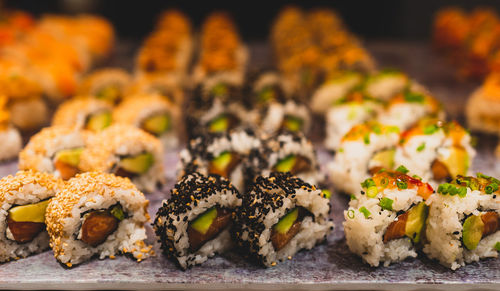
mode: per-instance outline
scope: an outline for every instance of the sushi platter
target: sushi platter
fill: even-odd
[[[4,39],[0,40],[0,206],[0,289],[49,289],[190,290],[194,289],[413,290],[500,290],[500,151],[499,132],[500,104],[500,76],[497,72],[499,49],[489,41],[500,37],[488,27],[500,23],[500,17],[489,10],[477,9],[470,13],[450,7],[435,16],[433,45],[423,42],[361,40],[349,30],[334,10],[283,8],[271,26],[268,42],[245,43],[232,16],[224,12],[212,12],[198,28],[183,12],[173,9],[162,11],[152,32],[142,42],[128,41],[115,37],[112,23],[102,17],[89,15],[33,17],[21,11],[5,11]],[[492,57],[480,54],[489,43]],[[462,26],[449,25],[458,19]]]

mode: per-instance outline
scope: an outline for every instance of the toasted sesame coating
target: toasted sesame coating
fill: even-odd
[[[107,68],[103,69],[97,70],[87,76],[81,83],[78,92],[82,95],[91,95],[96,93],[95,90],[98,90],[102,85],[109,84],[117,84],[120,86],[125,86],[129,84],[131,79],[129,74],[125,70],[117,68]]]
[[[117,106],[113,112],[113,118],[115,122],[137,126],[140,126],[144,120],[154,114],[161,114],[165,113],[169,114],[174,122],[178,115],[178,109],[167,99],[160,95],[152,94],[144,94],[129,97]]]
[[[37,184],[45,188],[49,191],[56,191],[62,188],[64,184],[63,181],[50,174],[31,171],[32,170],[26,171],[18,171],[15,176],[10,175],[0,179],[0,204],[4,203],[6,199],[6,195],[12,195],[12,192],[19,191],[21,190],[23,186],[30,184]]]
[[[112,112],[112,106],[107,102],[93,98],[89,96],[80,96],[67,101],[60,105],[55,113],[52,121],[52,125],[57,126],[74,126],[80,128],[84,128],[88,116],[95,113],[102,112]]]

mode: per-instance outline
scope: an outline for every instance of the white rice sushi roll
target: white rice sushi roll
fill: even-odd
[[[136,95],[126,99],[117,106],[113,112],[113,118],[114,122],[132,125],[142,129],[160,139],[165,148],[175,148],[179,143],[179,134],[183,131],[180,121],[180,113],[178,107],[171,103],[165,98],[159,95]]]
[[[429,199],[430,207],[428,223],[426,229],[427,242],[423,250],[431,259],[436,259],[443,265],[454,270],[473,262],[490,257],[497,258],[500,250],[500,193],[499,188],[500,180],[478,173],[477,178],[471,177],[458,177],[450,184],[446,183],[439,186],[438,193]]]
[[[327,149],[335,151],[339,149],[342,137],[354,126],[372,119],[383,110],[383,104],[379,101],[359,91],[355,91],[338,100],[329,108],[326,114],[326,134],[325,145]]]
[[[319,114],[323,114],[327,111],[330,106],[343,97],[350,91],[358,85],[362,84],[364,77],[361,73],[351,71],[347,71],[329,78],[318,88],[312,96],[311,103],[311,108],[314,113]]]
[[[387,266],[392,263],[401,261],[410,257],[417,257],[417,251],[423,240],[428,210],[425,200],[429,198],[434,191],[430,185],[405,174],[407,170],[402,167],[395,171],[381,171],[362,183],[363,189],[360,195],[350,201],[348,210],[344,211],[345,222],[343,222],[347,245],[352,252],[362,257],[363,261],[375,268],[381,264]]]
[[[233,246],[229,230],[234,220],[234,211],[242,202],[242,197],[234,186],[226,179],[217,175],[205,176],[195,172],[183,177],[171,191],[171,198],[164,201],[162,207],[158,210],[154,224],[155,231],[161,243],[161,247],[169,259],[174,259],[183,270],[204,262],[217,253],[221,253]]]
[[[275,266],[279,262],[289,259],[302,249],[311,249],[319,243],[326,240],[329,233],[333,230],[334,224],[329,218],[330,208],[330,201],[322,194],[321,190],[293,176],[289,173],[274,173],[269,176],[262,176],[258,177],[249,195],[245,195],[242,204],[237,213],[237,220],[233,231],[233,235],[239,247],[250,254],[252,258],[267,267]]]
[[[50,200],[63,185],[62,181],[47,173],[36,173],[32,171],[20,171],[14,176],[6,176],[0,180],[0,202],[1,206],[0,215],[0,262],[4,262],[29,256],[29,255],[39,253],[45,250],[49,247],[49,237],[45,229],[45,214],[47,206]]]
[[[272,172],[289,172],[308,183],[312,185],[318,185],[324,181],[325,177],[320,170],[320,166],[317,157],[313,144],[301,133],[286,132],[270,137],[264,140],[264,145],[256,151],[252,152],[245,166],[250,183],[258,176],[268,176]]]
[[[346,194],[351,194],[358,195],[360,189],[360,183],[369,178],[371,173],[376,173],[380,168],[391,169],[394,167],[394,156],[395,148],[399,140],[399,129],[394,126],[386,126],[376,122],[367,122],[353,127],[341,140],[340,147],[335,156],[333,161],[328,164],[329,178],[337,189],[342,191]]]
[[[91,133],[74,128],[61,126],[46,127],[32,137],[29,142],[19,155],[19,168],[22,170],[33,170],[39,172],[51,173],[60,178],[66,180],[74,176],[81,171],[80,166],[80,161],[82,153],[88,142],[91,137]]]
[[[397,94],[401,92],[409,86],[409,79],[407,75],[399,71],[391,70],[383,70],[383,71],[370,75],[366,80],[363,87],[365,92],[372,97],[380,100],[387,101],[391,98]]]
[[[205,175],[212,174],[217,174],[230,180],[241,193],[245,190],[247,178],[244,163],[250,153],[258,150],[262,147],[262,143],[260,139],[256,137],[254,133],[250,131],[237,130],[229,133],[219,134],[210,134],[204,135],[190,141],[187,148],[180,152],[180,175],[191,172],[198,172]]]
[[[261,132],[272,135],[284,130],[286,131],[307,133],[309,131],[311,124],[311,117],[308,108],[300,102],[289,99],[285,103],[271,102],[262,113],[260,125]]]
[[[60,126],[73,127],[82,129],[86,129],[97,132],[111,125],[112,121],[112,107],[108,102],[94,98],[90,96],[86,96],[84,97],[76,97],[61,104],[55,113],[52,122],[52,126]]]
[[[460,175],[464,176],[468,174],[474,157],[476,153],[471,144],[471,138],[469,133],[455,121],[450,122],[446,122],[433,118],[421,119],[414,127],[403,133],[395,154],[395,163],[399,165],[404,165],[409,169],[411,173],[420,176],[423,180],[428,181],[436,187],[440,183],[448,181]]]
[[[80,169],[85,172],[90,172],[95,171],[99,172],[112,173],[118,176],[127,177],[142,191],[152,192],[161,184],[165,181],[163,166],[163,148],[159,140],[146,132],[131,125],[116,124],[107,128],[92,138],[82,153],[80,161]]]
[[[84,262],[97,255],[101,259],[108,257],[112,258],[119,253],[129,253],[139,261],[147,258],[150,254],[152,247],[145,244],[146,234],[144,224],[150,220],[147,210],[149,202],[139,190],[127,179],[104,173],[90,172],[78,175],[67,182],[62,190],[52,199],[47,208],[46,220],[47,228],[50,238],[50,243],[57,261],[69,267]]]
[[[378,122],[388,125],[398,126],[402,132],[412,126],[420,119],[427,116],[436,117],[440,119],[445,119],[445,114],[439,101],[430,95],[419,90],[407,90],[398,94],[391,99],[386,106],[385,110],[378,117]]]

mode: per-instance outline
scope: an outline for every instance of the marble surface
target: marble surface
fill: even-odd
[[[0,289],[195,289],[199,288],[216,289],[306,289],[371,290],[375,289],[392,290],[426,290],[430,289],[451,290],[466,290],[471,289],[500,290],[500,259],[489,259],[452,271],[424,257],[408,260],[388,267],[372,268],[362,263],[360,259],[349,252],[344,239],[342,227],[343,211],[347,204],[347,197],[334,194],[332,198],[332,217],[337,227],[330,236],[327,243],[319,246],[313,250],[300,252],[291,260],[268,270],[246,261],[234,252],[221,255],[187,271],[181,271],[171,262],[162,256],[150,225],[147,226],[149,242],[153,244],[158,254],[154,257],[139,263],[121,255],[114,260],[93,260],[68,270],[56,262],[51,251],[20,260],[0,265]],[[408,43],[378,42],[368,44],[381,65],[399,68],[429,87],[445,104],[447,110],[453,118],[463,119],[463,107],[467,96],[477,83],[459,83],[454,79],[453,72],[441,59],[433,55],[425,45]],[[500,164],[492,157],[496,138],[489,136],[479,136],[478,155],[473,164],[474,170],[500,177]],[[166,198],[174,182],[177,152],[173,151],[166,154],[166,173],[168,182],[162,190],[148,195],[150,202],[149,212],[154,215],[162,200]],[[0,165],[0,177],[15,172],[17,167],[16,161]],[[320,163],[324,166],[333,157],[318,146]],[[253,46],[253,54],[264,54],[267,50],[262,46]]]

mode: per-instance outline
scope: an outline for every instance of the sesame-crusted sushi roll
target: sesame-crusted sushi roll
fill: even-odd
[[[74,128],[68,127],[48,127],[43,129],[32,137],[28,143],[19,155],[19,168],[22,170],[30,170],[51,173],[55,176],[66,180],[72,177],[81,171],[80,166],[81,155],[91,136],[91,133]]]
[[[325,82],[316,90],[312,96],[311,103],[311,108],[314,113],[319,114],[325,114],[330,107],[330,106],[350,92],[350,91],[364,82],[364,78],[363,74],[356,72],[350,71],[346,71],[348,72],[337,73],[327,78]]]
[[[471,144],[471,138],[469,133],[455,121],[450,122],[446,122],[433,118],[427,118],[419,121],[415,126],[401,134],[401,138],[394,157],[396,165],[404,165],[410,170],[411,174],[415,174],[423,178],[423,180],[428,181],[436,187],[438,183],[447,182],[461,174],[463,176],[468,175],[472,161],[476,153]]]
[[[408,87],[410,83],[409,79],[407,75],[399,71],[391,70],[384,70],[377,73],[368,76],[363,86],[366,93],[372,97],[382,100],[387,101],[394,96],[399,93],[403,91]]]
[[[244,196],[242,205],[237,212],[235,225],[232,232],[238,247],[247,252],[255,259],[267,267],[274,266],[279,262],[289,259],[302,249],[311,249],[317,244],[325,240],[335,225],[329,218],[330,206],[329,199],[325,197],[319,189],[293,176],[289,173],[280,173],[274,172],[269,176],[262,176],[258,177],[249,195]]]
[[[244,192],[246,186],[245,184],[247,179],[246,175],[245,160],[251,153],[259,150],[262,146],[261,140],[250,130],[236,130],[229,133],[217,134],[207,134],[196,138],[189,142],[187,148],[180,152],[180,175],[191,172],[199,172],[205,175],[212,174],[218,174],[230,180],[240,192]]]
[[[78,90],[79,95],[90,95],[110,103],[111,104],[115,104],[125,97],[124,95],[126,88],[131,82],[131,77],[126,71],[116,68],[106,68],[94,71],[83,79]]]
[[[445,113],[442,108],[442,106],[437,99],[419,89],[420,90],[407,90],[392,97],[386,106],[385,110],[378,117],[378,122],[388,125],[398,126],[402,132],[412,126],[420,119],[427,116],[436,117],[442,119],[445,117]]]
[[[284,130],[286,131],[307,133],[309,131],[311,124],[311,115],[307,106],[298,100],[288,99],[287,101],[282,103],[278,102],[270,102],[268,106],[261,112],[261,119],[260,128],[264,133],[272,135]]]
[[[372,119],[383,110],[383,104],[379,101],[360,91],[356,90],[348,94],[331,105],[326,114],[326,134],[325,145],[327,149],[335,151],[339,148],[342,137],[354,126]]]
[[[13,259],[17,259],[41,252],[49,247],[49,237],[45,229],[45,215],[47,206],[50,200],[63,185],[62,181],[47,173],[36,173],[32,171],[20,171],[14,176],[9,175],[0,180],[0,262],[5,262]]]
[[[399,262],[410,257],[417,257],[417,249],[421,246],[423,241],[428,210],[425,200],[431,196],[434,190],[429,184],[405,174],[408,170],[401,166],[395,171],[380,171],[362,183],[363,190],[360,195],[350,201],[348,210],[344,211],[345,222],[343,222],[347,245],[352,252],[362,257],[363,261],[372,266],[377,267],[382,263],[385,267],[394,262]]]
[[[153,192],[158,185],[164,183],[163,158],[163,148],[160,141],[153,136],[142,130],[130,125],[117,124],[109,127],[92,138],[85,149],[82,153],[80,161],[80,169],[86,172],[95,171],[108,173],[112,173],[118,176],[127,177],[142,191]]]
[[[126,99],[115,108],[113,112],[113,118],[114,122],[136,126],[153,135],[160,139],[166,148],[173,148],[177,146],[179,142],[179,135],[183,132],[179,117],[180,113],[178,107],[171,103],[165,98],[159,95],[136,95]]]
[[[289,85],[284,78],[282,78],[278,72],[271,70],[263,70],[248,78],[250,79],[249,84],[251,95],[254,98],[253,103],[257,105],[257,106],[266,104],[268,102],[274,100],[284,102],[291,93],[290,83]]]
[[[325,177],[321,172],[319,164],[313,144],[301,133],[285,132],[265,139],[262,147],[250,153],[249,159],[245,163],[246,172],[250,183],[258,176],[268,176],[272,172],[289,172],[308,183],[312,185],[317,185],[324,181]]]
[[[58,262],[70,267],[88,260],[93,256],[97,256],[101,259],[108,257],[112,258],[119,253],[129,253],[139,261],[147,258],[151,252],[151,246],[147,246],[144,242],[146,235],[144,225],[150,218],[147,209],[149,202],[139,190],[128,179],[105,173],[91,172],[80,174],[69,180],[51,201],[47,209],[46,218],[47,230],[50,236],[50,245]]]
[[[65,102],[59,106],[53,117],[52,124],[54,126],[61,126],[74,127],[82,129],[86,129],[94,132],[98,132],[111,125],[112,121],[112,107],[108,102],[88,96],[84,97],[77,97]]]
[[[454,270],[461,267],[484,258],[492,257],[496,258],[500,249],[500,193],[499,189],[500,183],[498,179],[478,173],[477,178],[469,176],[465,177],[459,176],[451,183],[440,184],[436,193],[430,200],[429,218],[426,229],[427,242],[423,250],[430,258],[438,260],[441,264]]]
[[[242,204],[242,196],[233,185],[226,179],[218,175],[211,175],[207,176],[194,172],[183,176],[172,190],[170,199],[164,201],[162,207],[158,210],[154,224],[154,228],[164,252],[170,259],[175,260],[183,270],[204,262],[217,253],[221,253],[233,246],[229,230],[234,220],[234,210]]]
[[[367,122],[353,127],[342,139],[338,150],[333,161],[328,164],[329,174],[329,178],[337,189],[342,191],[346,194],[352,194],[357,195],[361,189],[360,183],[382,168],[391,170],[394,166],[394,158],[395,148],[399,139],[399,129],[394,126],[386,126],[376,122]]]
[[[152,94],[157,94],[162,96],[172,103],[177,105],[179,107],[183,106],[184,98],[184,93],[181,87],[180,89],[177,84],[167,77],[166,77],[161,74],[143,74],[145,75],[136,76],[132,82],[130,86],[128,86],[125,94],[125,98],[133,97],[134,96],[143,94],[147,95]]]

